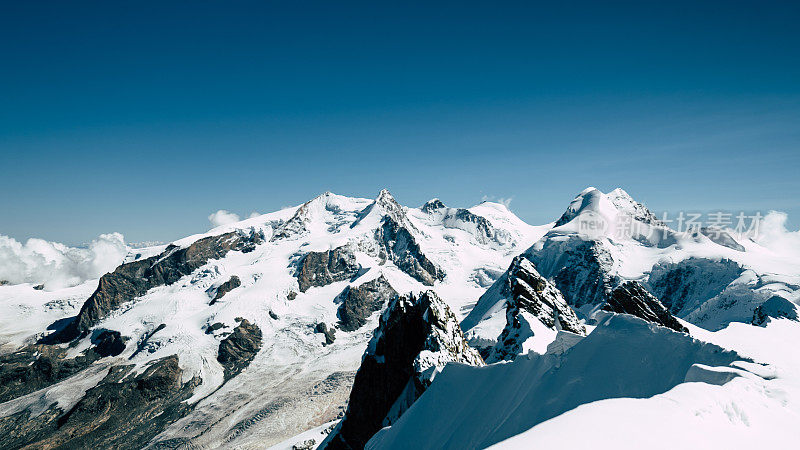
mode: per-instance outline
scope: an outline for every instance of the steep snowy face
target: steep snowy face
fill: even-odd
[[[336,449],[363,448],[370,437],[382,427],[394,423],[427,388],[446,364],[453,362],[477,366],[485,365],[480,355],[466,343],[456,318],[445,303],[432,291],[428,291],[419,296],[401,296],[392,301],[384,313],[364,355],[353,386],[346,414],[337,428],[323,444],[321,448]]]
[[[19,350],[7,367],[24,368],[1,373],[18,378],[23,389],[3,390],[0,415],[54,423],[99,384],[110,369],[129,364],[137,377],[158,359],[173,358],[180,370],[180,398],[187,407],[147,427],[151,443],[167,441],[184,445],[245,447],[275,443],[340,416],[362,354],[385,307],[394,296],[432,289],[449,307],[458,322],[490,283],[494,282],[514,256],[544,234],[544,228],[527,226],[503,206],[487,203],[453,214],[458,226],[418,209],[403,207],[385,190],[374,199],[352,198],[326,193],[300,206],[230,224],[162,246],[132,251],[118,268],[101,279],[58,291],[36,290],[29,284],[0,286],[0,347],[5,352]],[[414,363],[421,374],[440,364],[438,353],[432,350]],[[16,425],[3,431],[20,436],[20,446],[49,438],[43,435],[26,434]],[[510,238],[488,240],[486,229]],[[70,342],[68,349],[53,343]],[[170,407],[160,403],[152,408]]]
[[[645,223],[656,226],[667,226],[653,214],[653,213],[642,204],[637,202],[626,192],[621,188],[617,188],[607,194],[607,198],[615,207],[619,211],[623,212],[639,222]]]

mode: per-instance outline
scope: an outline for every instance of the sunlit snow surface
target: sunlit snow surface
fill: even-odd
[[[562,355],[532,353],[513,362],[496,364],[483,368],[449,365],[426,392],[392,427],[382,430],[370,441],[368,448],[406,448],[425,449],[448,448],[535,448],[568,444],[584,448],[760,448],[790,448],[800,437],[800,354],[795,347],[800,337],[800,324],[783,320],[774,321],[766,328],[737,323],[715,333],[689,326],[695,339],[629,316],[604,316],[595,330]]]

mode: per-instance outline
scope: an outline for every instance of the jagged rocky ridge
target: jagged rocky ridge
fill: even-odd
[[[345,331],[353,331],[359,328],[365,324],[368,317],[373,313],[381,310],[386,303],[398,294],[392,287],[383,275],[377,278],[361,284],[355,287],[347,287],[339,296],[340,305],[338,309],[339,324],[341,329]]]
[[[376,237],[381,246],[380,258],[384,260],[389,259],[399,268],[413,278],[428,286],[432,286],[434,282],[444,280],[445,272],[428,259],[422,252],[419,245],[409,230],[401,225],[391,217],[387,216],[376,233]]]
[[[115,271],[101,277],[97,289],[84,304],[76,318],[61,330],[43,339],[43,343],[67,342],[85,335],[91,327],[120,305],[143,295],[150,289],[159,286],[172,284],[205,264],[210,260],[222,258],[230,251],[250,252],[265,239],[263,235],[252,230],[249,234],[241,232],[232,232],[200,239],[185,248],[170,246],[160,255],[120,265]]]
[[[435,376],[447,363],[452,362],[479,366],[485,364],[477,351],[469,347],[462,333],[455,316],[444,302],[431,290],[419,296],[399,296],[392,301],[381,317],[380,324],[368,346],[355,379],[346,414],[337,428],[326,440],[321,448],[338,449],[363,448],[370,437],[382,427],[391,424],[401,416],[432,382]]]
[[[630,314],[643,319],[649,322],[658,324],[680,332],[689,332],[667,309],[658,299],[648,292],[638,282],[632,281],[623,283],[614,290],[607,300],[602,310],[618,313]]]
[[[501,294],[506,300],[506,324],[488,358],[487,362],[513,359],[523,351],[525,341],[533,337],[535,333],[531,321],[536,320],[546,327],[555,330],[563,330],[582,336],[586,334],[585,328],[557,288],[538,273],[530,262],[521,255],[514,259],[506,275],[497,282],[501,284]]]

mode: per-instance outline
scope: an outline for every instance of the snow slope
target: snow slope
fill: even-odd
[[[763,445],[784,448],[800,436],[800,358],[784,344],[800,338],[800,324],[784,320],[774,321],[765,328],[735,323],[724,330],[712,333],[692,326],[692,337],[647,323],[633,316],[604,314],[594,331],[563,354],[531,354],[526,358],[480,368],[455,365],[447,366],[428,390],[392,427],[383,429],[370,442],[367,448],[482,448],[493,445],[499,448],[536,448],[554,444],[596,448],[751,448]]]

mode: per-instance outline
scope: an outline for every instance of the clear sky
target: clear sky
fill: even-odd
[[[128,241],[170,240],[208,229],[207,215],[222,208],[244,215],[301,203],[324,191],[371,198],[386,186],[402,204],[417,206],[434,196],[453,206],[471,206],[485,197],[511,199],[510,208],[530,224],[557,219],[577,192],[590,184],[606,191],[620,186],[655,210],[786,210],[795,229],[800,220],[800,2],[446,2],[283,2],[205,1],[169,2],[1,1],[0,6],[0,233],[22,240],[33,236],[77,245],[105,232],[121,231]]]

